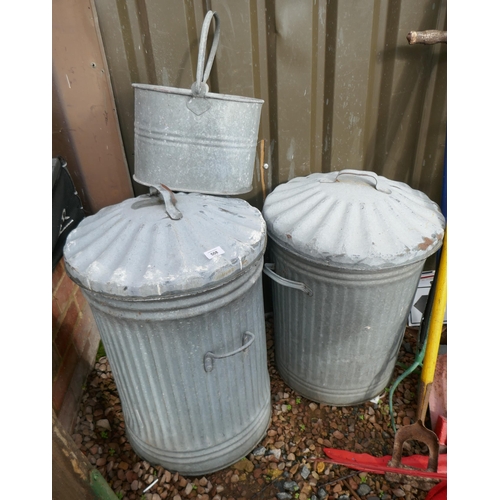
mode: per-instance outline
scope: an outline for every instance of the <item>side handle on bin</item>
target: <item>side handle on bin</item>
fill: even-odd
[[[226,358],[234,355],[245,350],[253,343],[255,339],[255,335],[247,330],[243,335],[243,339],[242,341],[243,345],[239,348],[234,351],[225,354],[217,355],[210,351],[205,354],[204,359],[204,368],[206,372],[211,372],[214,367],[214,360]]]
[[[298,289],[310,296],[314,295],[313,294],[312,290],[304,284],[296,281],[289,280],[280,276],[274,272],[275,264],[270,263],[266,263],[263,268],[263,272],[269,277],[281,285],[289,287]]]

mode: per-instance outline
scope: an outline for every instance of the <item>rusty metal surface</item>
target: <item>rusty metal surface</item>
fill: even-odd
[[[86,211],[92,213],[107,205],[120,202],[133,194],[122,143],[106,59],[103,54],[99,32],[94,14],[92,1],[53,0],[52,20],[53,110],[53,132],[52,155],[65,157]]]
[[[414,424],[406,426],[399,429],[395,436],[392,460],[388,462],[388,467],[402,468],[401,460],[403,451],[403,445],[406,440],[416,440],[422,442],[428,446],[429,450],[429,459],[426,471],[429,472],[437,472],[438,465],[439,447],[438,439],[435,433],[428,429],[423,425],[421,420],[419,420]]]
[[[386,177],[405,182],[440,202],[446,129],[446,44],[409,46],[406,36],[410,30],[446,30],[446,0],[417,2],[411,0],[363,2],[316,0],[309,2],[298,0],[219,0],[127,1],[101,0],[96,5],[129,167],[134,172],[133,83],[140,83],[190,88],[196,74],[198,38],[206,11],[210,9],[218,13],[221,20],[221,38],[209,82],[211,91],[264,99],[258,139],[265,139],[265,161],[270,167],[264,172],[266,192],[294,177],[349,168],[373,171]],[[252,192],[242,196],[259,208],[262,204],[262,171],[256,166]]]
[[[426,44],[447,43],[447,31],[431,30],[427,30],[425,31],[412,31],[407,34],[407,39],[409,44],[412,45],[419,43]]]

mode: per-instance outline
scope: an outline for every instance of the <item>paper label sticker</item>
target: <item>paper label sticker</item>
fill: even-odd
[[[219,246],[205,252],[204,253],[207,258],[210,259],[214,258],[215,256],[224,254],[226,252]]]

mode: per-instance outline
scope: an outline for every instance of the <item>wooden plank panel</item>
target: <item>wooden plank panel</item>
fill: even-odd
[[[103,54],[94,14],[92,1],[60,0],[53,0],[53,33],[52,44],[53,88],[59,102],[60,129],[68,140],[53,143],[53,155],[71,156],[77,160],[77,165],[70,166],[77,170],[78,184],[82,185],[87,211],[92,213],[107,205],[120,202],[132,194],[131,183],[128,173],[106,61]],[[65,143],[71,151],[55,151],[54,146],[61,146]]]

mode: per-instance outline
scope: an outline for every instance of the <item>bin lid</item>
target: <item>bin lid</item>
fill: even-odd
[[[385,268],[408,264],[425,259],[440,248],[444,236],[445,220],[437,204],[429,199],[426,195],[402,182],[390,180],[373,172],[349,169],[338,172],[312,174],[306,177],[297,177],[279,186],[266,198],[263,211],[270,238],[292,252],[329,266],[361,269]]]
[[[241,199],[217,197],[198,193],[173,193],[169,191],[156,191],[153,195],[142,195],[102,209],[96,214],[87,218],[69,235],[64,250],[65,265],[69,276],[81,286],[89,290],[125,298],[140,297],[157,297],[167,295],[186,295],[215,287],[240,275],[264,253],[266,242],[266,226],[260,211]]]

